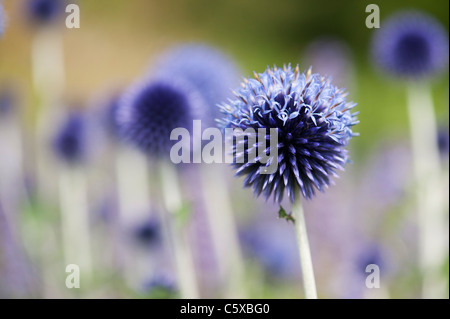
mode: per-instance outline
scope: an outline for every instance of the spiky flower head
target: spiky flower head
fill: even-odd
[[[231,58],[216,48],[204,44],[195,43],[191,44],[185,44],[177,46],[164,53],[161,59],[156,63],[153,75],[157,78],[165,78],[169,79],[178,78],[182,78],[191,84],[196,90],[202,94],[204,98],[212,119],[217,118],[218,114],[217,104],[226,99],[232,96],[230,88],[236,87],[239,83],[239,72],[237,67]]]
[[[193,120],[201,118],[201,111],[204,101],[199,93],[188,83],[180,79],[169,81],[164,80],[154,81],[143,80],[132,86],[125,92],[120,101],[116,114],[118,127],[123,138],[136,146],[147,155],[161,158],[169,156],[171,147],[178,141],[170,140],[170,136],[173,129],[178,128],[184,128],[191,132]]]
[[[83,161],[85,158],[87,150],[86,128],[86,120],[83,114],[79,111],[72,111],[64,120],[56,134],[53,141],[53,148],[57,156],[64,162],[71,164],[77,164]]]
[[[45,24],[54,21],[64,13],[64,5],[67,0],[27,0],[27,4],[28,14],[31,20],[36,23]]]
[[[433,17],[421,12],[415,11],[402,11],[395,14],[382,23],[381,28],[377,30],[373,40],[373,55],[376,62],[387,71],[397,76],[413,78],[418,78],[430,75],[439,71],[448,65],[448,37],[446,32],[442,25]]]
[[[270,158],[265,165],[258,158],[249,162],[246,155],[258,152],[254,150],[261,141],[251,145],[247,142],[245,146],[246,152],[240,152],[235,142],[233,146],[234,166],[237,170],[236,175],[245,177],[244,186],[253,188],[256,195],[264,194],[267,199],[273,194],[275,201],[281,202],[285,191],[293,202],[297,192],[301,192],[305,198],[311,198],[317,189],[322,191],[332,182],[331,176],[337,177],[336,170],[342,170],[348,159],[346,146],[353,135],[352,126],[358,123],[350,110],[357,104],[346,101],[346,92],[332,85],[328,79],[316,74],[311,74],[311,69],[305,74],[301,74],[297,66],[295,70],[286,66],[281,69],[273,67],[260,74],[255,73],[253,78],[245,79],[240,89],[235,92],[236,98],[219,107],[226,117],[218,122],[226,128],[238,128],[245,130],[251,128],[255,131],[262,128],[268,132],[272,127],[278,131],[278,145],[271,144],[270,135],[266,134],[267,149],[277,147],[278,158],[273,158],[273,153],[265,152]],[[262,174],[260,168],[268,167],[273,161],[277,161],[277,170],[271,174]]]

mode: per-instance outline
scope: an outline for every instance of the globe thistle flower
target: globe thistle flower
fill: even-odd
[[[231,89],[239,84],[239,72],[237,67],[231,59],[219,50],[204,44],[188,44],[178,46],[168,51],[160,60],[156,65],[153,75],[157,78],[166,78],[170,79],[177,78],[182,78],[191,84],[196,90],[202,94],[211,114],[211,118],[216,118],[218,114],[217,104],[231,96]]]
[[[445,30],[441,24],[432,17],[424,13],[412,11],[402,11],[392,16],[386,21],[384,21],[381,28],[377,31],[373,41],[373,52],[374,58],[379,65],[387,71],[397,76],[418,78],[432,74],[444,68],[448,63],[448,38]]]
[[[44,24],[52,22],[62,15],[64,11],[65,0],[28,0],[26,6],[27,4],[27,10],[29,18],[35,23]]]
[[[291,279],[299,276],[299,260],[295,237],[295,232],[285,223],[273,223],[271,218],[261,219],[259,216],[258,220],[253,221],[250,226],[245,227],[242,231],[240,238],[244,248],[262,267],[266,273],[275,278],[287,278]]]
[[[356,256],[355,265],[356,267],[363,276],[365,276],[368,274],[365,271],[367,266],[372,264],[379,266],[381,270],[383,270],[386,262],[385,257],[385,253],[381,245],[376,243],[367,243],[362,246]]]
[[[176,295],[178,290],[175,282],[170,276],[158,274],[145,281],[142,285],[142,291],[152,297],[156,299],[161,299],[174,298]]]
[[[449,156],[449,131],[448,127],[443,127],[439,129],[438,134],[438,142],[437,140],[439,150],[441,157],[443,157],[444,158]]]
[[[180,79],[170,81],[161,80],[151,82],[143,81],[131,87],[122,97],[119,103],[120,104],[116,112],[116,118],[120,133],[123,138],[136,146],[142,151],[148,155],[154,156],[159,158],[169,156],[171,147],[177,142],[170,140],[170,135],[173,129],[178,128],[184,128],[191,132],[192,130],[192,121],[201,117],[200,111],[203,107],[203,100],[199,93],[188,84]]]
[[[57,132],[53,142],[53,148],[55,153],[61,160],[70,164],[75,164],[81,162],[85,159],[86,151],[86,123],[83,114],[79,112],[71,112],[64,121]]]
[[[15,93],[9,86],[5,86],[1,88],[0,89],[0,117],[8,114],[12,111],[14,104],[15,95],[13,94]]]
[[[145,248],[152,247],[160,242],[161,238],[161,225],[156,219],[150,219],[136,226],[133,230],[133,236],[135,240]]]
[[[245,176],[244,186],[253,188],[256,195],[264,194],[267,199],[273,194],[276,201],[281,203],[285,190],[293,203],[297,191],[301,192],[305,198],[311,198],[317,190],[323,191],[332,181],[331,176],[337,177],[336,170],[342,170],[349,158],[345,147],[353,135],[352,126],[358,123],[350,111],[356,104],[346,101],[347,93],[331,84],[329,80],[317,74],[311,74],[311,69],[305,74],[300,74],[298,67],[294,70],[289,66],[282,69],[275,67],[260,74],[254,74],[255,78],[245,79],[241,89],[235,92],[236,98],[219,107],[226,116],[218,122],[225,128],[255,129],[278,129],[278,145],[270,145],[270,135],[266,134],[266,141],[258,141],[253,145],[245,144],[246,152],[238,152],[237,144],[233,145],[234,166],[237,170],[236,176]],[[266,154],[270,157],[266,164],[261,163],[258,156],[254,161],[248,161],[248,154],[254,154],[259,143],[267,142]],[[260,168],[268,167],[273,161],[277,161],[278,168],[273,174],[260,174]],[[267,151],[278,147],[278,158],[273,158]]]

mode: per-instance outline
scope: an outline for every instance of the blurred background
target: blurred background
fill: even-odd
[[[227,55],[236,65],[241,77],[264,71],[268,65],[299,64],[301,69],[332,75],[335,82],[349,91],[348,99],[357,103],[360,123],[354,130],[360,133],[349,145],[352,162],[328,191],[304,202],[319,296],[323,298],[419,298],[423,296],[423,274],[418,264],[416,206],[405,82],[385,75],[373,63],[370,50],[374,30],[366,27],[366,6],[374,1],[206,1],[201,0],[175,1],[116,0],[102,1],[73,0],[81,9],[80,29],[66,29],[63,18],[44,26],[32,21],[27,11],[28,0],[3,0],[4,27],[0,42],[0,254],[0,297],[67,298],[167,298],[180,296],[175,263],[161,229],[159,193],[162,187],[157,179],[158,168],[137,155],[128,153],[120,158],[130,170],[129,178],[121,176],[113,162],[117,148],[102,130],[103,109],[113,98],[137,79],[168,49],[177,44],[194,42],[210,45]],[[242,188],[242,180],[233,178],[233,170],[225,165],[216,165],[228,195],[236,232],[240,271],[225,267],[220,243],[214,242],[214,228],[208,220],[208,204],[202,199],[197,168],[184,170],[178,173],[187,213],[182,228],[188,241],[200,297],[302,298],[298,257],[292,225],[278,217],[279,206],[254,197],[251,190]],[[54,151],[52,135],[63,125],[65,115],[82,111],[87,120],[87,140],[91,150],[89,158],[75,169],[62,165]],[[440,189],[448,194],[448,141],[449,95],[448,68],[429,80],[439,131],[439,145],[442,170]],[[449,1],[378,1],[382,24],[384,18],[401,9],[418,9],[435,17],[448,31]],[[83,255],[87,246],[90,253],[82,258],[81,289],[68,289],[66,267],[70,262],[66,244]],[[444,287],[438,296],[448,299],[448,195],[445,195],[445,250],[441,252],[441,264],[433,270],[434,276]],[[367,264],[378,264],[381,276],[379,289],[366,288]],[[117,202],[121,192],[130,193],[131,211],[124,221],[119,212],[124,206]],[[131,169],[141,166],[148,173],[146,178]]]

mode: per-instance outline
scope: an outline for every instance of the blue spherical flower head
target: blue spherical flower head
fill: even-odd
[[[170,136],[173,129],[178,128],[183,128],[191,132],[193,120],[200,118],[200,110],[204,102],[200,95],[187,83],[180,80],[176,81],[161,81],[150,82],[144,81],[130,88],[123,96],[116,114],[119,127],[122,137],[135,145],[147,155],[162,158],[169,156],[171,147],[178,141],[170,140]]]
[[[61,160],[69,164],[76,164],[81,162],[85,159],[86,151],[86,126],[85,119],[80,112],[74,112],[69,114],[59,129],[53,141],[53,147],[56,154]]]
[[[241,87],[236,93],[236,98],[219,107],[226,117],[218,122],[226,128],[238,128],[244,131],[250,128],[257,132],[259,128],[266,133],[266,141],[261,141],[256,138],[256,143],[249,145],[248,141],[245,142],[245,152],[241,152],[236,143],[233,143],[234,166],[237,170],[236,175],[245,177],[244,186],[253,188],[257,196],[263,193],[267,199],[273,194],[275,201],[281,202],[285,191],[293,202],[298,191],[306,198],[311,198],[317,189],[323,191],[332,181],[330,177],[337,176],[336,170],[342,170],[348,158],[346,147],[353,134],[352,128],[357,122],[351,110],[356,104],[346,101],[346,92],[332,85],[329,80],[317,74],[312,74],[310,69],[307,74],[300,74],[298,67],[294,70],[290,67],[268,69],[262,74],[255,74],[255,78],[245,79]],[[270,158],[266,163],[261,162],[259,155],[248,161],[248,154],[257,154],[258,143],[267,143],[266,155]],[[261,174],[264,168],[272,165],[275,160],[277,164],[276,172],[269,174]],[[270,140],[269,129],[276,129],[278,140],[276,145]],[[273,153],[276,147],[277,157]]]
[[[373,243],[371,244],[367,244],[361,247],[361,251],[359,253],[356,257],[356,266],[360,272],[360,274],[366,275],[366,267],[369,265],[377,265],[380,269],[385,270],[384,267],[386,264],[385,253],[382,246],[378,244]]]
[[[387,71],[395,75],[403,77],[418,78],[432,74],[446,67],[448,63],[448,38],[445,30],[441,24],[431,16],[423,13],[412,11],[406,11],[395,14],[386,21],[382,22],[381,27],[376,33],[373,42],[373,54],[376,61],[379,65]]]
[[[218,114],[216,105],[231,96],[231,89],[239,84],[239,72],[237,67],[229,57],[219,50],[207,45],[201,44],[184,44],[167,51],[156,65],[153,75],[157,78],[182,78],[191,84],[204,97],[212,118],[216,118]]]
[[[27,6],[29,16],[32,21],[37,23],[41,23],[45,24],[53,21],[60,17],[64,11],[65,0],[28,0]]]
[[[7,115],[12,111],[14,104],[14,100],[15,98],[13,90],[10,87],[6,86],[1,88],[0,89],[0,117],[3,116]]]
[[[133,231],[133,236],[137,242],[146,248],[150,248],[156,246],[161,240],[161,225],[156,219],[150,219],[146,221],[137,225]]]
[[[449,131],[448,127],[446,128],[443,127],[438,130],[438,141],[437,141],[440,154],[443,157],[448,157],[449,153],[449,139],[450,141],[449,135]]]
[[[166,299],[175,297],[177,293],[177,286],[174,280],[170,277],[166,275],[157,274],[143,283],[142,288],[143,292],[148,294],[152,297],[156,299]]]

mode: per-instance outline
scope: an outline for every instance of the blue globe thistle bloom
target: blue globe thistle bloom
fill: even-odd
[[[15,98],[13,90],[10,87],[6,86],[0,89],[0,116],[3,116],[8,114],[12,111],[14,104],[14,98]]]
[[[181,78],[187,81],[198,91],[202,94],[208,107],[211,112],[211,118],[216,118],[218,114],[217,104],[231,96],[231,89],[239,84],[239,72],[237,67],[230,58],[220,51],[210,46],[202,44],[187,44],[177,46],[165,53],[156,66],[153,75],[157,78]]]
[[[245,227],[240,234],[242,245],[246,252],[260,264],[265,272],[272,277],[280,279],[298,277],[300,273],[299,271],[300,267],[299,263],[298,250],[296,245],[295,234],[287,223],[278,223],[274,224],[271,219],[264,218],[263,220],[259,219],[252,222],[250,226]]]
[[[122,138],[136,146],[147,155],[161,158],[169,156],[171,147],[178,141],[170,141],[170,135],[173,129],[178,128],[184,128],[191,132],[192,130],[192,121],[201,118],[201,111],[204,103],[200,94],[187,83],[179,79],[171,81],[160,80],[158,81],[143,81],[131,87],[122,97],[119,103],[120,105],[116,113],[117,122]]]
[[[57,156],[63,161],[70,164],[76,164],[82,162],[85,158],[87,149],[86,130],[86,124],[84,116],[81,112],[72,112],[67,117],[58,130],[53,141],[53,148]]]
[[[443,157],[448,157],[449,153],[449,129],[443,127],[438,130],[438,141],[437,141],[440,154]]]
[[[365,272],[367,265],[377,265],[381,271],[385,270],[384,268],[386,260],[384,254],[382,247],[378,244],[374,243],[370,243],[362,246],[356,257],[355,263],[357,268],[364,277],[368,274]]]
[[[155,298],[170,298],[175,297],[177,291],[177,287],[175,281],[167,275],[159,275],[154,276],[143,283],[142,287],[142,291],[149,294]]]
[[[54,21],[64,13],[65,0],[28,0],[27,4],[28,14],[30,18],[33,22],[45,24]]]
[[[298,65],[294,71],[290,66],[282,68],[269,68],[262,74],[255,74],[255,78],[246,79],[236,94],[236,98],[219,107],[226,116],[218,122],[225,128],[255,129],[266,129],[266,141],[258,141],[249,147],[248,142],[245,142],[245,152],[240,152],[234,142],[233,147],[234,166],[237,170],[236,176],[245,176],[244,186],[253,188],[256,195],[264,194],[267,199],[273,194],[276,201],[281,203],[285,190],[292,202],[299,190],[305,198],[312,198],[316,189],[323,191],[332,181],[331,176],[337,177],[336,170],[342,170],[348,159],[347,151],[345,147],[353,135],[352,126],[358,123],[351,110],[356,104],[346,101],[346,92],[332,85],[328,79],[316,74],[311,74],[311,69],[305,74],[299,73]],[[270,160],[264,165],[257,156],[253,161],[248,161],[248,154],[256,154],[259,142],[270,146],[265,150]],[[260,168],[269,167],[274,160],[278,163],[277,171],[271,174],[260,174]],[[278,130],[278,145],[271,145],[269,131],[272,127]],[[274,158],[267,150],[278,148],[278,157]]]
[[[441,24],[434,18],[424,13],[413,11],[402,11],[390,17],[387,21],[383,21],[381,27],[377,32],[373,40],[373,54],[376,61],[379,65],[392,74],[403,77],[418,78],[432,74],[447,66],[448,62],[448,38],[445,30]]]
[[[133,236],[137,242],[146,248],[150,248],[158,244],[161,240],[161,226],[159,222],[155,219],[150,219],[136,226],[133,230]]]

